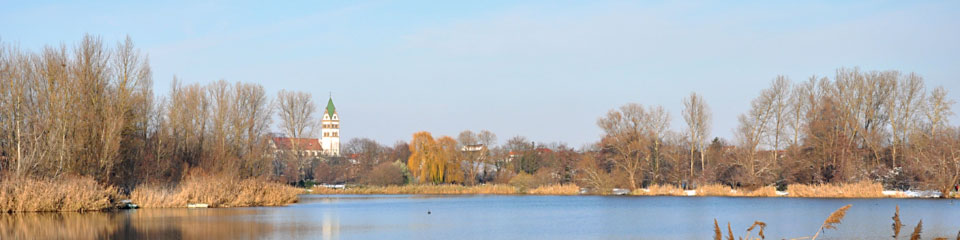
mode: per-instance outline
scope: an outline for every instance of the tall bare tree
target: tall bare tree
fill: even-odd
[[[597,123],[605,132],[604,139],[600,141],[604,149],[612,154],[614,165],[626,174],[631,188],[635,189],[639,186],[637,183],[643,175],[647,164],[651,165],[650,172],[654,181],[659,181],[662,176],[660,169],[661,163],[661,152],[662,142],[669,129],[669,114],[661,107],[645,107],[639,104],[630,103],[620,107],[619,110],[610,110],[605,117],[599,119]]]
[[[688,138],[690,146],[690,177],[692,178],[694,174],[695,151],[699,152],[701,167],[702,172],[705,168],[705,153],[706,139],[710,133],[711,123],[711,113],[709,107],[701,96],[692,91],[689,97],[683,100],[684,109],[682,116],[684,120],[687,124]]]
[[[885,106],[889,118],[892,135],[891,158],[891,167],[896,168],[897,164],[898,152],[914,127],[913,124],[923,101],[924,97],[924,87],[922,78],[912,73],[903,78],[899,78],[894,84],[893,96],[887,99]]]
[[[317,124],[314,115],[317,109],[310,93],[281,90],[278,94],[277,98],[278,116],[280,120],[280,127],[289,137],[296,138],[300,138],[309,137],[313,135]],[[295,156],[297,168],[300,176],[304,176],[308,161],[301,153],[298,141],[292,141],[291,149]]]

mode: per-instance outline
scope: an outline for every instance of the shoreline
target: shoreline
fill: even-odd
[[[315,186],[305,194],[322,195],[438,195],[471,195],[560,196],[665,196],[688,197],[756,197],[779,198],[823,198],[846,199],[881,199],[885,198],[918,199],[941,198],[941,193],[937,191],[913,191],[883,190],[879,183],[857,183],[836,185],[788,185],[788,191],[778,191],[772,186],[759,188],[754,190],[736,189],[718,185],[709,185],[691,190],[684,190],[671,186],[654,185],[647,188],[642,188],[631,191],[624,189],[613,188],[602,191],[590,191],[573,184],[563,185],[559,184],[543,186],[532,189],[525,189],[508,185],[479,185],[473,186],[451,185],[412,185],[390,186],[359,186],[339,188],[331,188]],[[796,190],[792,195],[789,190],[791,186]],[[950,195],[956,197],[956,192]]]
[[[939,191],[912,191],[884,190],[879,183],[865,182],[845,184],[813,185],[787,185],[787,191],[777,191],[772,185],[751,190],[735,189],[722,185],[706,185],[688,191],[671,185],[653,185],[631,191],[626,189],[610,188],[597,191],[571,184],[555,184],[530,188],[501,184],[467,186],[454,184],[381,186],[358,185],[339,188],[330,188],[318,185],[308,189],[295,187],[262,179],[243,179],[239,180],[217,177],[199,177],[187,179],[175,186],[163,186],[141,185],[129,194],[119,194],[116,188],[101,186],[90,179],[74,179],[57,182],[31,179],[13,184],[8,179],[0,188],[0,213],[113,211],[129,208],[220,208],[286,206],[300,201],[300,195],[452,195],[555,196],[640,196],[709,197],[817,198],[846,199],[878,199],[887,198],[910,199],[925,199],[942,198]],[[951,199],[957,196],[954,191],[943,199]]]

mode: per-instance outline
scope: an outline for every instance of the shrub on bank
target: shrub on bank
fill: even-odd
[[[91,177],[67,177],[56,179],[37,179],[22,177],[11,177],[0,180],[0,212],[42,212],[65,211],[96,211],[114,207],[119,195],[116,188],[102,186]]]

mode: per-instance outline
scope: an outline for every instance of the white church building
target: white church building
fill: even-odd
[[[321,138],[302,138],[276,137],[271,138],[271,147],[278,156],[293,151],[293,153],[308,157],[312,157],[319,158],[323,156],[340,156],[340,124],[339,117],[331,97],[323,113],[321,120]]]
[[[337,112],[331,97],[328,101],[326,108],[324,110],[321,121],[321,140],[320,140],[323,153],[329,156],[340,156],[340,137],[339,133],[340,127],[340,120]]]

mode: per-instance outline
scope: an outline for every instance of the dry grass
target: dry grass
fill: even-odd
[[[649,196],[687,196],[681,188],[671,185],[666,185],[654,184],[645,189],[636,189],[631,192],[632,195]]]
[[[579,194],[580,187],[574,184],[555,184],[551,185],[541,186],[526,192],[527,194],[536,195],[575,195]]]
[[[23,178],[6,178],[0,181],[0,212],[44,212],[67,211],[93,211],[106,209],[114,207],[119,195],[116,188],[102,186],[90,177],[67,177],[55,180]]]
[[[797,184],[788,186],[788,192],[790,197],[834,198],[880,198],[885,197],[882,192],[884,187],[879,183],[864,181],[856,183],[836,184],[813,185]]]
[[[709,185],[699,186],[696,190],[697,196],[738,196],[738,192],[734,191],[730,186],[719,184],[711,184]]]
[[[776,191],[775,187],[771,186],[761,187],[753,190],[743,189],[734,189],[726,185],[718,184],[702,185],[696,189],[696,196],[717,196],[740,197],[777,197]]]
[[[745,191],[743,192],[743,196],[750,197],[777,197],[776,188],[772,186],[764,186],[766,187],[761,187],[753,190],[751,191]]]
[[[516,187],[506,185],[498,184],[467,186],[447,184],[441,185],[413,185],[391,186],[365,186],[342,189],[333,189],[320,186],[316,186],[312,188],[314,194],[501,194],[506,195],[519,193]]]
[[[272,182],[262,179],[252,179],[236,180],[226,177],[197,177],[183,181],[178,187],[148,186],[139,186],[131,194],[131,200],[140,206],[146,208],[181,208],[193,203],[205,203],[212,207],[276,206],[294,203],[298,200],[297,195],[303,193],[304,190],[280,183]]]

